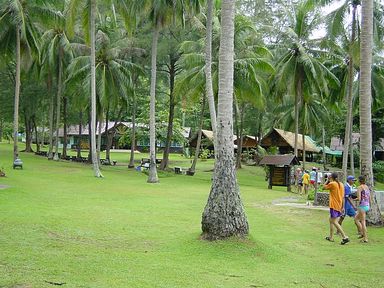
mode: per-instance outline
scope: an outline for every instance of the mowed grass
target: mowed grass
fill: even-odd
[[[324,236],[328,235],[328,212],[324,211],[275,206],[271,201],[284,197],[295,196],[281,188],[267,189],[263,169],[255,167],[246,167],[238,172],[240,187],[250,227],[250,234],[247,240],[232,239],[225,241],[210,242],[199,240],[201,215],[209,193],[213,164],[211,160],[198,163],[198,171],[194,177],[159,172],[160,184],[146,184],[146,174],[125,168],[130,155],[117,153],[111,157],[118,160],[118,166],[103,167],[104,179],[93,178],[91,166],[77,163],[49,161],[42,157],[31,154],[20,153],[24,164],[24,170],[11,170],[12,146],[3,142],[0,146],[0,166],[6,168],[7,178],[0,178],[0,184],[10,188],[0,190],[0,287],[56,287],[52,284],[66,283],[60,287],[370,287],[383,287],[384,257],[384,228],[368,228],[370,243],[362,245],[357,239],[355,228],[350,218],[345,221],[345,229],[350,236],[352,242],[345,246],[325,241]],[[172,155],[171,165],[188,167],[190,162],[177,155]]]

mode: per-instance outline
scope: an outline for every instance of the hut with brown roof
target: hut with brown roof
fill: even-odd
[[[268,134],[261,139],[260,144],[263,148],[268,149],[272,147],[277,147],[280,154],[288,154],[293,153],[294,149],[295,138],[295,134],[291,132],[282,130],[281,129],[273,128]],[[320,153],[320,148],[316,146],[315,142],[310,136],[305,135],[305,141],[304,146],[305,144],[306,157],[309,161],[313,161],[313,157],[314,153]],[[303,135],[298,133],[298,141],[297,146],[299,154],[299,158],[302,158],[303,146]]]

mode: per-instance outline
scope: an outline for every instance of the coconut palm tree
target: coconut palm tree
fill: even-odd
[[[288,39],[287,43],[289,46],[284,49],[285,51],[279,59],[276,65],[276,73],[273,80],[274,90],[277,96],[286,93],[294,96],[295,141],[294,148],[294,155],[298,155],[297,148],[299,129],[299,106],[303,98],[303,90],[305,85],[309,86],[320,95],[327,94],[330,86],[339,86],[339,81],[321,61],[319,56],[322,52],[317,49],[319,42],[310,38],[311,34],[317,26],[320,20],[320,16],[316,12],[316,1],[312,0],[307,0],[298,4],[290,18],[290,27],[286,32]]]
[[[248,224],[243,205],[240,196],[239,187],[237,182],[233,148],[233,107],[234,52],[234,25],[235,1],[229,0],[223,0],[221,14],[221,30],[219,60],[219,88],[217,125],[216,159],[212,185],[210,194],[202,216],[202,224],[203,238],[209,240],[222,239],[234,236],[244,236],[248,234]]]
[[[373,180],[372,157],[372,129],[371,112],[372,94],[371,77],[372,61],[373,39],[373,0],[367,0],[362,2],[362,20],[360,50],[360,100],[359,104],[360,108],[360,150],[361,174],[365,176],[367,180],[367,185],[372,188],[374,183]],[[383,223],[379,207],[373,189],[371,190],[373,194],[373,204],[367,218],[367,221],[372,224],[378,225]]]
[[[134,1],[122,1],[121,8],[124,8],[123,13],[125,15],[129,15],[131,19],[135,20],[138,15],[149,15],[149,19],[151,23],[153,32],[152,38],[151,55],[151,70],[150,101],[150,115],[149,119],[150,141],[150,167],[147,182],[150,183],[158,183],[158,179],[156,165],[156,138],[155,115],[156,87],[157,65],[157,47],[160,30],[165,26],[178,20],[184,23],[184,18],[186,10],[187,9],[194,11],[198,10],[199,6],[199,1],[195,0],[182,1],[180,0],[143,0],[136,0]]]
[[[19,103],[21,80],[20,80],[22,56],[24,56],[23,62],[26,64],[32,53],[38,56],[38,47],[37,32],[32,15],[36,15],[37,11],[43,12],[42,6],[47,3],[42,0],[39,1],[35,0],[5,0],[0,3],[0,24],[2,28],[0,32],[0,51],[9,55],[15,54],[16,71],[15,76],[15,89],[14,106],[13,133],[14,143],[13,156],[15,160],[18,155],[18,139],[19,117]]]

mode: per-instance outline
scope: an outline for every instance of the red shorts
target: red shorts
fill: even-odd
[[[310,180],[310,182],[313,186],[315,184],[315,180]]]

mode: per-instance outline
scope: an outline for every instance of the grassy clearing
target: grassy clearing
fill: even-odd
[[[237,173],[250,226],[250,239],[207,242],[199,240],[201,215],[209,192],[211,172],[212,161],[199,162],[197,174],[193,177],[168,173],[160,173],[160,184],[146,184],[146,175],[126,168],[129,156],[116,153],[111,157],[119,162],[117,167],[103,167],[104,179],[93,179],[91,167],[84,164],[48,161],[43,157],[21,153],[25,170],[11,170],[11,146],[3,143],[0,147],[0,165],[6,168],[8,178],[0,178],[0,183],[11,187],[0,191],[0,287],[53,287],[48,282],[67,283],[61,287],[335,287],[350,286],[354,287],[381,286],[384,269],[384,229],[369,228],[370,243],[366,245],[358,243],[355,234],[355,229],[350,219],[345,220],[345,228],[352,240],[350,244],[343,246],[323,240],[328,231],[328,212],[277,206],[271,204],[272,200],[293,195],[280,188],[268,191],[262,168],[246,167]],[[188,167],[190,162],[177,155],[172,155],[172,164]]]

